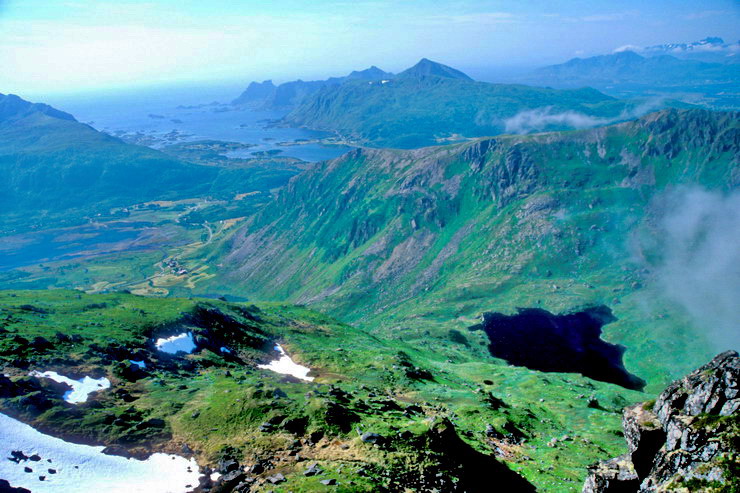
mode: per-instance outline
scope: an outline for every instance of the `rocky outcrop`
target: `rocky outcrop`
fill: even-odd
[[[624,434],[630,453],[592,466],[583,488],[584,493],[610,492],[699,491],[736,491],[740,484],[737,473],[740,466],[738,447],[740,440],[740,423],[738,417],[740,406],[740,358],[736,351],[728,351],[717,356],[710,362],[683,378],[672,383],[653,403],[638,404],[625,409],[623,419]]]

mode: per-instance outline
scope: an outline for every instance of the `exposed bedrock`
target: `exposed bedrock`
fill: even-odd
[[[485,313],[481,324],[471,327],[470,330],[483,330],[489,338],[489,352],[495,357],[504,359],[511,364],[545,372],[565,372],[580,373],[591,379],[617,384],[629,389],[640,390],[645,386],[645,381],[627,371],[621,361],[626,347],[609,343],[600,338],[602,326],[615,320],[610,309],[604,306],[598,306],[578,312],[556,315],[545,310],[533,308],[519,309],[518,314]]]
[[[670,384],[654,403],[636,404],[625,409],[623,417],[624,434],[629,450],[628,454],[592,466],[583,488],[584,493],[648,492],[661,491],[740,491],[740,460],[737,453],[740,443],[740,423],[738,419],[740,404],[740,358],[736,351],[728,351],[717,356],[710,362],[681,379]]]

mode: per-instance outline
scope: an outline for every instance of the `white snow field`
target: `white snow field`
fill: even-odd
[[[102,454],[104,447],[74,444],[46,435],[19,421],[0,413],[0,478],[6,479],[13,486],[26,488],[36,493],[187,493],[197,487],[201,473],[195,460],[157,452],[144,461]],[[13,460],[12,451],[21,451],[24,458]],[[27,467],[32,472],[26,472]]]

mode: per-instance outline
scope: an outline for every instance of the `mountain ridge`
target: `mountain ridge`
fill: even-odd
[[[642,270],[646,267],[633,265],[625,238],[648,226],[645,215],[659,212],[650,208],[652,198],[683,183],[723,190],[738,185],[738,113],[715,113],[703,110],[664,110],[633,121],[595,129],[572,132],[488,138],[466,143],[405,151],[363,148],[316,166],[293,179],[265,209],[253,216],[225,248],[225,282],[217,287],[250,297],[284,299],[331,311],[346,320],[388,330],[398,326],[455,327],[494,306],[502,312],[534,303],[561,312],[574,309],[574,303],[614,304],[613,290],[620,293],[615,315],[619,321],[606,327],[609,338],[632,348],[627,352],[628,364],[655,359],[635,345],[644,329],[631,324],[629,314],[642,295],[641,286],[654,282]],[[690,323],[655,321],[651,327],[658,333],[670,334],[672,322],[688,332]],[[661,367],[688,369],[680,360],[672,360]]]
[[[347,81],[360,80],[379,80],[395,76],[373,65],[365,70],[354,70],[345,76],[337,77],[330,77],[324,80],[304,81],[300,79],[283,83],[275,86],[271,80],[261,82],[251,82],[244,92],[230,103],[235,106],[251,106],[263,109],[280,109],[291,108],[298,104],[305,98],[327,86],[339,85]]]
[[[22,118],[30,115],[34,113],[40,113],[58,119],[72,121],[78,121],[70,114],[59,110],[43,103],[32,103],[25,100],[14,94],[4,94],[0,93],[0,123],[4,122],[13,118]]]

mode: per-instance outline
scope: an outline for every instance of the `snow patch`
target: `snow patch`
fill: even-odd
[[[110,493],[187,493],[197,487],[201,475],[196,460],[157,452],[144,461],[135,459],[102,454],[104,447],[73,444],[41,433],[30,426],[0,413],[0,478],[6,479],[12,486],[26,488],[36,493],[87,493],[91,491]],[[16,461],[9,460],[13,451],[20,451],[27,457],[37,453],[41,458],[40,462],[23,459]],[[23,472],[25,467],[32,468],[32,473]]]
[[[41,372],[33,371],[29,376],[48,378],[59,383],[65,383],[73,389],[64,393],[63,397],[65,401],[74,404],[86,402],[89,394],[95,392],[109,388],[111,384],[107,378],[94,379],[85,375],[84,379],[76,380],[64,376],[52,371]]]
[[[159,338],[155,344],[159,350],[170,354],[175,354],[179,352],[191,353],[196,347],[191,333],[186,332],[166,338]]]
[[[309,381],[313,381],[315,377],[309,377],[308,374],[311,370],[310,368],[297,364],[288,356],[280,345],[276,345],[274,349],[280,353],[280,357],[266,365],[258,365],[259,368],[269,370],[277,373],[290,375],[302,380]]]

